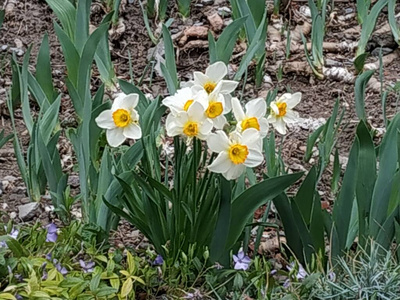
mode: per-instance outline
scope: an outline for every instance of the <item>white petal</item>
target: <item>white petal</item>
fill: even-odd
[[[212,128],[213,128],[213,124],[211,120],[207,119],[203,121],[200,126],[198,135],[197,136],[198,138],[203,140],[207,139],[207,138],[211,132]]]
[[[268,120],[265,118],[261,118],[260,120],[259,118],[260,130],[260,134],[263,139],[268,133],[269,127],[269,125]]]
[[[123,129],[125,130],[123,132],[123,133],[125,137],[132,139],[140,139],[142,136],[142,132],[140,126],[136,124],[132,124]]]
[[[253,149],[249,149],[249,153],[244,164],[248,167],[255,167],[259,166],[262,163],[264,158],[261,152],[257,150]]]
[[[239,122],[238,123],[242,121],[245,117],[245,114],[243,110],[239,100],[237,99],[239,98],[232,98],[232,108],[235,119]]]
[[[288,108],[294,108],[301,100],[301,96],[303,95],[299,92],[292,94],[286,100],[286,101]]]
[[[115,98],[113,102],[112,109],[113,111],[121,107],[122,104],[124,99],[126,96],[127,95],[123,93],[119,93],[116,98]]]
[[[247,103],[245,107],[246,107],[246,115],[250,117],[255,117],[259,119],[265,116],[267,107],[266,102],[264,99],[260,98],[258,99],[252,100]]]
[[[206,117],[205,116],[204,111],[205,113],[205,109],[202,104],[198,102],[194,102],[189,108],[187,112],[189,119],[195,121],[200,122],[204,121]]]
[[[167,135],[172,137],[177,135],[181,134],[183,129],[182,125],[178,122],[177,123],[178,117],[173,115],[174,114],[169,114],[166,119],[166,125]]]
[[[216,83],[217,83],[225,77],[227,73],[227,67],[224,63],[219,61],[211,65],[206,69],[206,73],[205,74],[210,80]]]
[[[286,134],[286,125],[283,120],[282,118],[277,118],[275,123],[273,123],[274,128],[281,134],[284,135]]]
[[[122,144],[125,140],[126,139],[123,133],[123,129],[121,128],[115,128],[113,129],[107,130],[106,134],[107,140],[110,146],[115,147],[117,147]]]
[[[231,168],[229,168],[227,172],[224,174],[223,174],[226,179],[228,180],[232,180],[237,178],[241,176],[246,169],[246,167],[244,164],[240,164],[236,165],[233,164]]]
[[[223,80],[218,84],[222,85],[220,87],[220,93],[225,94],[229,94],[233,92],[236,88],[238,86],[238,82],[234,81],[227,80]]]
[[[103,110],[95,120],[96,124],[97,122],[98,127],[105,129],[112,129],[116,127],[114,121],[113,122],[112,111],[110,110]]]
[[[136,107],[138,103],[139,97],[139,95],[134,93],[128,95],[126,95],[122,101],[120,108],[121,108],[125,109],[130,110]]]
[[[225,152],[220,152],[216,159],[208,166],[208,168],[211,172],[218,173],[223,173],[227,172],[230,168],[234,166],[234,165],[230,160],[227,152],[223,151]]]
[[[212,152],[217,152],[227,151],[229,148],[229,141],[228,137],[223,130],[219,130],[214,133],[210,134],[207,139],[207,145]]]
[[[294,123],[298,122],[299,118],[299,117],[298,113],[292,110],[287,110],[286,114],[283,117],[283,121],[286,123]]]
[[[272,111],[271,113],[275,113],[277,115],[279,114],[279,110],[278,106],[277,106],[275,101],[273,101],[270,105],[270,107]]]
[[[232,108],[232,96],[229,94],[223,94],[223,96],[225,100],[225,105],[224,110],[225,108],[227,112],[230,112]]]
[[[223,128],[227,122],[226,117],[223,115],[221,115],[213,119],[212,120],[213,124],[216,129],[223,129]]]
[[[255,145],[258,145],[259,141],[261,138],[259,131],[253,128],[250,128],[243,131],[241,141],[241,143],[246,145],[250,148],[254,148],[258,146]]]
[[[200,86],[204,86],[204,84],[210,79],[206,75],[200,72],[194,72],[194,86],[198,85]]]

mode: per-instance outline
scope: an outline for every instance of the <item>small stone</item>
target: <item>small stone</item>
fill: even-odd
[[[9,216],[11,219],[15,219],[17,215],[16,212],[11,212]]]
[[[232,12],[231,9],[225,6],[223,7],[218,8],[218,14],[223,17],[227,17],[231,16]]]
[[[210,5],[214,4],[214,0],[202,0],[202,2],[201,0],[202,4],[206,5]]]
[[[39,207],[39,203],[35,202],[32,202],[30,203],[18,206],[19,213],[18,215],[20,219],[24,221],[28,221],[32,219],[35,215],[37,210]]]
[[[214,14],[207,17],[208,20],[211,26],[212,30],[217,32],[222,30],[224,23],[222,19],[218,13],[214,13]]]
[[[349,7],[350,8],[345,8],[345,14],[350,14],[354,12],[354,9]]]
[[[23,44],[21,40],[19,39],[15,39],[14,42],[16,46],[16,48],[22,49],[23,48]]]
[[[1,51],[3,51],[3,52],[7,50],[8,49],[8,45],[2,45],[1,47]]]
[[[9,175],[7,176],[6,177],[5,175],[4,180],[11,182],[13,182],[17,180],[17,178],[13,176]]]

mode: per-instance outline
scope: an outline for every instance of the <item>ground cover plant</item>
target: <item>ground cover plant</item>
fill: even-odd
[[[400,6],[394,1],[358,1],[352,4],[310,0],[303,5],[295,1],[134,1],[50,0],[28,3],[29,10],[16,0],[7,0],[0,11],[0,205],[0,299],[390,299],[399,294],[398,271],[400,149],[399,76],[398,22]],[[47,20],[34,24],[40,14],[48,16]],[[28,26],[35,34],[27,34]]]

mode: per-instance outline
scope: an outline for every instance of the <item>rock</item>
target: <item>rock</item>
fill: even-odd
[[[14,42],[17,48],[22,49],[23,45],[22,41],[19,39],[15,39]]]
[[[2,196],[4,187],[3,186],[2,182],[0,180],[0,196]]]
[[[4,51],[3,52],[7,50],[8,49],[8,45],[2,45],[0,49],[2,50],[0,51]]]
[[[18,214],[19,218],[24,221],[28,221],[32,219],[37,211],[37,210],[39,207],[39,203],[35,202],[32,202],[30,203],[18,206],[19,213]]]
[[[205,5],[210,5],[214,4],[214,0],[202,0],[201,3]]]
[[[17,180],[17,178],[13,176],[9,175],[10,176],[6,176],[5,175],[4,180],[11,182],[13,182]]]
[[[231,9],[225,6],[223,7],[218,8],[218,14],[223,17],[230,17],[232,13]]]
[[[216,32],[221,31],[224,25],[223,19],[222,19],[218,13],[215,13],[207,17],[208,20],[211,26],[212,30]]]

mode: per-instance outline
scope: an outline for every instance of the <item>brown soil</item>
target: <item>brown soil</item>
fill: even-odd
[[[265,83],[259,88],[255,87],[251,75],[245,85],[243,99],[249,99],[265,95],[268,90],[278,87],[280,94],[289,89],[294,92],[302,92],[303,99],[297,108],[302,118],[330,118],[336,99],[340,98],[341,107],[346,109],[344,122],[348,126],[341,132],[337,145],[341,156],[346,157],[354,137],[354,133],[357,122],[354,99],[354,85],[328,80],[320,81],[309,75],[284,74],[282,80],[278,82],[276,75],[269,67],[275,63],[273,55],[267,57],[266,72],[272,79],[273,85]],[[44,33],[48,32],[51,46],[53,74],[55,85],[63,94],[67,92],[64,82],[65,70],[61,50],[53,29],[54,16],[44,1],[32,0],[30,1],[18,1],[13,13],[7,17],[0,32],[0,46],[14,47],[21,41],[23,45],[22,50],[26,51],[29,45],[33,44],[31,62],[34,66],[37,51]],[[112,57],[117,76],[123,79],[129,79],[129,53],[132,59],[134,82],[139,82],[148,63],[147,58],[149,49],[154,46],[147,34],[140,7],[135,0],[133,5],[123,1],[121,13],[126,29],[121,35],[111,35]],[[6,213],[17,212],[17,206],[28,201],[23,183],[19,173],[11,141],[0,150],[0,181],[8,180],[9,184],[0,198],[0,210]],[[310,165],[302,163],[307,137],[313,131],[296,127],[286,136],[283,148],[284,159],[288,167],[294,171],[299,171],[299,165],[309,169]],[[202,23],[208,27],[207,16],[217,11],[218,7],[229,6],[228,1],[218,0],[211,6],[202,5],[202,0],[194,1],[190,18],[182,20],[173,6],[169,8],[170,16],[174,18],[170,31],[175,34],[194,24]],[[177,67],[182,81],[190,80],[193,70],[204,70],[208,63],[208,48],[192,48],[179,50]],[[0,52],[0,130],[4,128],[7,133],[11,132],[10,117],[4,102],[6,89],[11,86],[10,49],[4,52]],[[366,106],[369,121],[373,127],[382,128],[383,124],[380,95],[369,90],[366,99]],[[146,93],[154,95],[167,95],[166,86],[162,78],[153,73],[148,72],[140,88]],[[351,18],[344,24],[328,25],[326,41],[333,42],[349,41],[342,32],[357,25],[356,18]],[[394,83],[400,76],[399,59],[384,68],[385,83]],[[327,53],[325,57],[340,62],[345,66],[351,66],[354,53],[344,52],[342,53]],[[21,112],[16,110],[17,128],[22,145],[26,148],[29,138],[22,119]],[[323,193],[322,200],[331,200],[329,168],[323,178],[320,188]],[[72,106],[67,96],[63,96],[61,113],[62,119],[73,119]],[[335,13],[339,16],[345,15],[349,10],[356,11],[354,3],[340,3],[335,6]],[[92,23],[98,24],[105,12],[100,4],[96,2],[92,9]],[[389,118],[396,113],[396,99],[394,93],[389,93],[387,108]],[[74,162],[69,157],[73,150],[68,145],[63,148],[61,153],[68,166]],[[283,14],[286,21],[302,2],[294,2]],[[53,217],[44,211],[38,217],[46,222]],[[387,18],[386,14],[379,19],[378,28]],[[120,233],[118,241],[129,243]],[[231,62],[234,68],[241,62],[237,59]],[[119,229],[125,231],[130,231],[126,224]],[[370,57],[368,61],[376,61],[378,57]],[[295,22],[291,20],[290,26],[294,29]],[[377,43],[371,43],[371,52]],[[50,201],[46,200],[43,206],[48,206]],[[156,29],[158,25],[153,23],[151,28]],[[0,7],[4,5],[4,0],[0,0]],[[238,90],[242,91],[242,83]],[[98,80],[94,80],[95,85]]]

